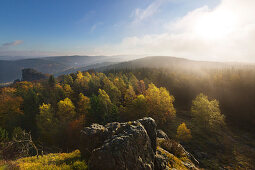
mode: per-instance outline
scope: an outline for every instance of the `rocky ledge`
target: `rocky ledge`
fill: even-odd
[[[199,169],[194,165],[198,163],[194,157],[190,154],[178,143],[168,138],[168,136],[162,131],[157,129],[155,121],[151,118],[144,118],[136,121],[133,121],[122,123],[117,122],[109,123],[104,126],[97,124],[93,124],[89,127],[85,127],[81,132],[81,142],[80,149],[83,156],[87,157],[89,164],[89,168],[95,170],[126,170],[130,169],[135,170],[146,170],[185,169]]]

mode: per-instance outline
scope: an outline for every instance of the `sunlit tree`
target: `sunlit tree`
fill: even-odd
[[[159,124],[164,124],[165,122],[170,120],[175,117],[175,113],[176,113],[175,109],[173,105],[174,99],[174,97],[170,95],[166,88],[160,87],[162,88],[157,88],[154,84],[150,84],[148,89],[146,91],[146,96],[148,111],[149,116],[153,117]]]
[[[69,84],[65,84],[63,88],[64,91],[66,96],[67,97],[71,99],[73,98],[74,92]]]
[[[183,123],[179,125],[177,129],[177,134],[176,136],[178,140],[185,142],[189,141],[192,137],[191,134],[190,129],[187,128],[185,123]]]
[[[58,102],[58,108],[57,115],[59,119],[62,123],[65,123],[70,121],[73,120],[76,115],[75,108],[75,107],[72,102],[69,98],[65,98],[65,99]]]
[[[207,96],[206,96],[203,94],[199,94],[192,102],[191,112],[193,121],[196,125],[197,126],[202,128],[206,130],[216,130],[221,127],[224,126],[224,116],[223,113],[222,115],[219,107],[219,103],[217,100],[213,100],[209,101]]]

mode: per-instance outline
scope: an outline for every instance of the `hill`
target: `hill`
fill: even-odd
[[[104,66],[118,62],[126,61],[128,57],[116,56],[111,57],[101,56],[58,56],[56,57],[52,57],[34,58],[28,59],[12,60],[14,59],[6,60],[0,60],[0,83],[3,83],[12,81],[16,79],[20,79],[21,77],[21,70],[25,68],[31,68],[43,73],[48,74],[60,75],[63,74],[75,72],[79,70],[85,70]]]
[[[241,68],[254,67],[255,65],[250,64],[246,63],[230,63],[220,62],[200,61],[190,60],[182,58],[171,57],[163,56],[150,56],[152,57],[148,57],[137,59],[130,61],[120,63],[108,66],[99,68],[98,71],[103,71],[117,69],[126,69],[147,68],[161,68],[174,70],[175,69],[176,71],[180,70],[197,71],[201,71],[201,69],[212,69],[233,68]]]

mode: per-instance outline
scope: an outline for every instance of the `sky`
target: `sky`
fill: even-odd
[[[154,56],[171,56],[180,57],[197,60],[255,62],[255,0],[0,0],[0,56],[45,56],[68,55],[131,55]]]

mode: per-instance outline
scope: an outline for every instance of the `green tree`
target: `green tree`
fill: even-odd
[[[190,129],[187,128],[185,123],[183,123],[179,125],[177,129],[177,134],[176,136],[178,140],[185,142],[189,141],[192,137],[191,134]]]
[[[116,113],[116,108],[112,103],[109,96],[108,95],[104,90],[100,89],[99,88],[98,94],[99,92],[98,96],[93,95],[91,99],[91,106],[90,113],[87,119],[88,119],[90,123],[94,122],[101,123],[105,123],[109,121]]]
[[[191,110],[192,119],[196,126],[206,130],[216,130],[224,125],[224,116],[223,113],[222,115],[219,107],[219,103],[217,100],[213,100],[209,101],[208,98],[208,97],[201,93],[192,101],[192,105]]]
[[[20,125],[22,129],[27,130],[25,131],[31,132],[31,133],[33,136],[36,135],[36,115],[39,114],[39,110],[40,100],[38,95],[34,89],[32,88],[30,88],[27,92],[25,96],[22,98],[24,99],[23,104],[23,108],[24,114],[22,118],[22,124]]]

